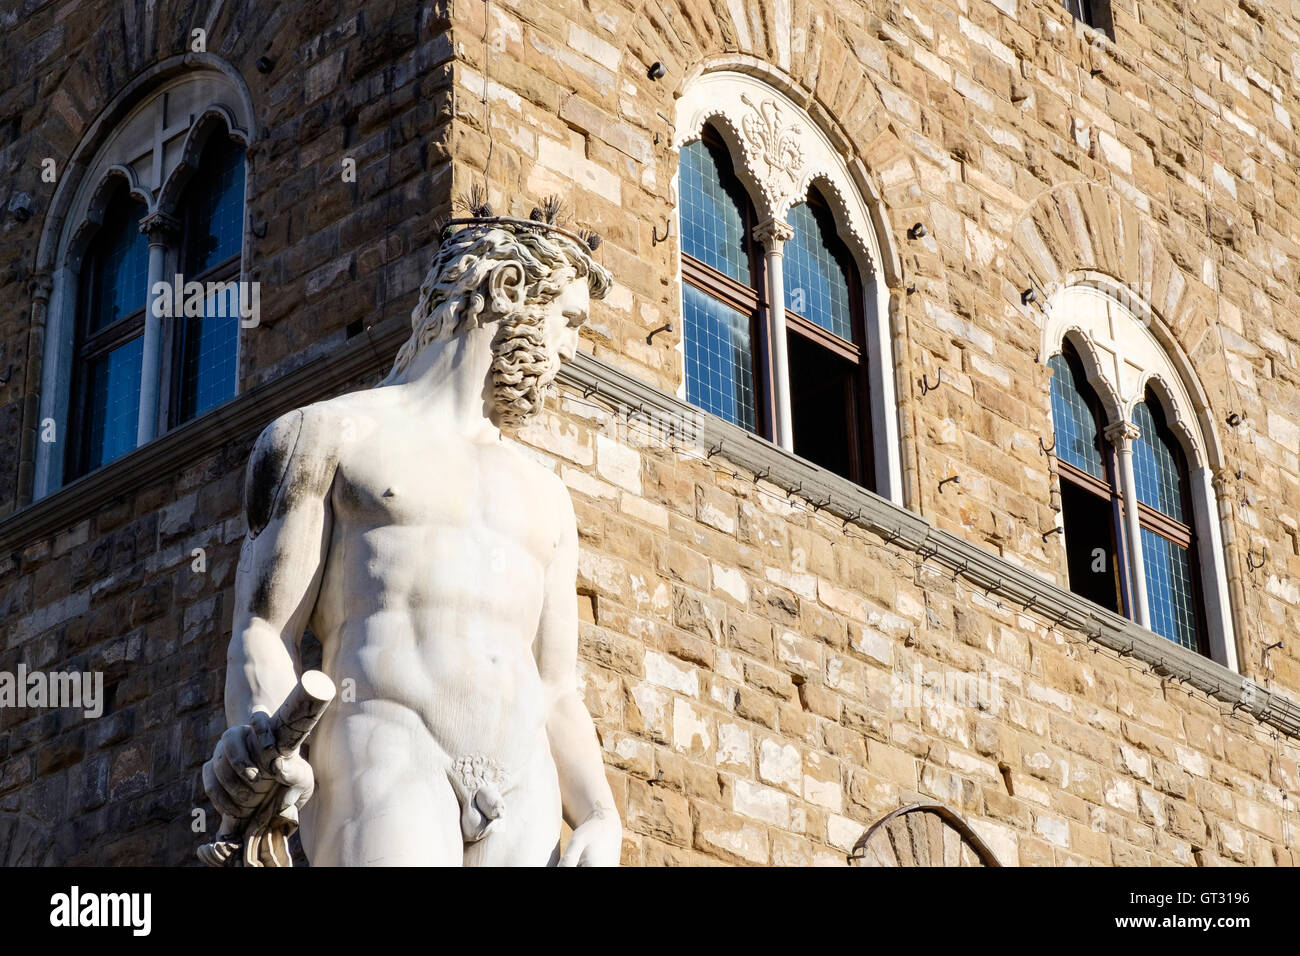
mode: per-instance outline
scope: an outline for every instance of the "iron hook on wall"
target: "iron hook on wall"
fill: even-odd
[[[647,334],[647,343],[652,344],[655,336],[663,332],[672,332],[674,328],[672,323],[667,323],[653,330]]]
[[[923,399],[930,392],[938,388],[942,383],[942,367],[940,367],[933,385],[929,383],[928,373],[923,374],[923,378],[918,381],[922,394]]]
[[[656,245],[667,240],[671,234],[671,219],[667,219],[665,222],[663,236],[658,235],[658,225],[652,226],[652,245]]]
[[[1040,455],[1052,453],[1056,447],[1057,439],[1056,435],[1054,434],[1052,442],[1050,446],[1045,446],[1040,435],[1038,441],[1039,451]]]

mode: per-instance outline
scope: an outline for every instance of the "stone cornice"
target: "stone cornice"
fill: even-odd
[[[1160,675],[1189,685],[1293,737],[1300,738],[1300,706],[1282,694],[1269,691],[1219,663],[1187,649],[1051,583],[973,543],[934,527],[921,517],[719,418],[700,414],[695,408],[584,353],[562,371],[560,378],[588,397],[588,401],[601,400],[610,407],[656,415],[660,420],[698,423],[697,442],[720,458],[816,504],[819,510],[874,533],[890,543],[960,576],[977,587],[1033,611],[1052,624],[1069,627],[1117,653],[1148,664]]]
[[[1300,738],[1300,706],[1285,696],[1267,690],[1218,663],[1167,640],[953,534],[936,528],[923,518],[723,420],[708,415],[584,352],[561,369],[559,383],[615,410],[653,414],[661,420],[694,423],[696,441],[719,458],[817,504],[818,509],[880,536],[883,540],[964,578],[970,584],[1028,609],[1054,624],[1071,628],[1113,651],[1150,665],[1157,674],[1182,682],[1295,738]],[[0,553],[14,551],[74,525],[130,490],[161,478],[227,442],[254,435],[276,415],[337,393],[360,377],[386,368],[410,329],[406,316],[388,318],[334,351],[244,393],[232,401],[0,520]]]

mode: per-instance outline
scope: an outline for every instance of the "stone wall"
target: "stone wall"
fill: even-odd
[[[241,389],[272,382],[410,311],[437,215],[485,174],[498,210],[519,214],[552,192],[606,238],[600,254],[619,282],[582,334],[592,353],[672,394],[682,378],[678,333],[646,334],[680,318],[676,239],[654,241],[672,219],[674,101],[691,75],[722,64],[756,74],[792,95],[869,175],[880,198],[894,326],[907,507],[1050,582],[1063,583],[1065,563],[1054,525],[1046,369],[1039,359],[1041,312],[1020,302],[1022,288],[1052,289],[1087,269],[1109,274],[1141,294],[1193,361],[1225,451],[1220,498],[1243,674],[1297,697],[1300,649],[1263,650],[1295,629],[1300,565],[1300,396],[1295,375],[1300,156],[1292,126],[1300,100],[1300,16],[1288,5],[1114,3],[1115,44],[1091,37],[1051,0],[885,3],[730,0],[658,4],[454,0],[450,5],[371,3],[354,15],[324,3],[177,5],[29,3],[5,30],[25,56],[0,55],[0,163],[9,178],[0,225],[0,351],[0,461],[0,515],[25,503],[20,464],[34,440],[41,331],[32,328],[33,255],[52,187],[39,181],[39,156],[69,154],[103,105],[133,75],[183,48],[189,27],[208,24],[208,50],[232,62],[248,82],[264,137],[250,151],[249,214],[266,235],[252,240],[250,271],[263,282],[263,327],[245,333]],[[938,799],[963,814],[1005,863],[1292,863],[1297,742],[925,561],[919,554],[823,515],[779,483],[757,482],[706,449],[670,445],[571,391],[519,438],[571,488],[581,531],[582,678],[627,828],[625,863],[839,863],[870,822],[912,798]],[[196,774],[218,733],[243,463],[253,434],[239,433],[146,482],[124,483],[105,505],[0,548],[0,668],[102,668],[112,689],[110,713],[89,723],[68,713],[0,710],[0,861],[183,863],[192,859],[191,809],[204,803]],[[982,709],[927,699],[925,685],[960,674],[997,683]],[[922,398],[917,379],[942,368],[944,386]],[[379,350],[357,380],[372,380],[392,358]],[[358,182],[339,182],[344,155],[358,157]],[[11,213],[18,192],[31,198],[30,220]]]

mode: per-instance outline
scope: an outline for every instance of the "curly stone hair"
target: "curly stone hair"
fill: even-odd
[[[504,327],[520,325],[535,308],[549,304],[573,278],[586,278],[592,298],[603,298],[613,283],[609,272],[592,258],[588,249],[569,236],[541,225],[466,227],[444,239],[421,286],[418,302],[412,312],[412,335],[399,351],[388,380],[404,370],[424,346],[500,318]]]

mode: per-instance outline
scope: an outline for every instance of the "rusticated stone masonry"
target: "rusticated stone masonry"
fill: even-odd
[[[374,381],[390,364],[392,333],[412,306],[437,222],[456,196],[485,181],[498,211],[521,214],[552,192],[605,240],[599,253],[618,281],[583,332],[585,348],[629,375],[676,395],[683,375],[672,125],[677,97],[702,70],[739,69],[790,95],[871,184],[886,260],[907,509],[1054,585],[1065,581],[1052,468],[1041,303],[1085,272],[1103,273],[1141,298],[1191,362],[1222,450],[1217,485],[1242,674],[1300,700],[1300,586],[1300,392],[1296,281],[1300,258],[1300,12],[1291,4],[1114,0],[1114,41],[1080,27],[1055,0],[666,0],[369,2],[357,13],[316,1],[141,4],[96,0],[68,7],[34,1],[0,19],[0,462],[0,669],[101,669],[110,695],[104,717],[0,708],[0,863],[193,863],[200,766],[222,728],[221,693],[239,539],[242,469],[258,422],[237,416],[254,391],[347,359],[350,382]],[[582,679],[626,827],[626,864],[839,864],[871,823],[913,799],[941,801],[966,819],[1004,864],[1293,864],[1300,742],[934,564],[886,538],[829,518],[786,486],[741,472],[721,453],[666,439],[570,389],[517,439],[570,487],[579,522]],[[146,448],[107,468],[82,512],[73,487],[33,506],[22,461],[35,438],[43,349],[35,252],[54,187],[40,180],[40,157],[68,157],[114,94],[153,64],[184,51],[194,26],[246,82],[263,136],[249,148],[247,270],[262,282],[262,325],[241,338],[241,399],[193,430],[194,455],[149,469]],[[337,175],[344,156],[358,159],[355,184]],[[942,370],[942,386],[924,395],[918,380]]]

